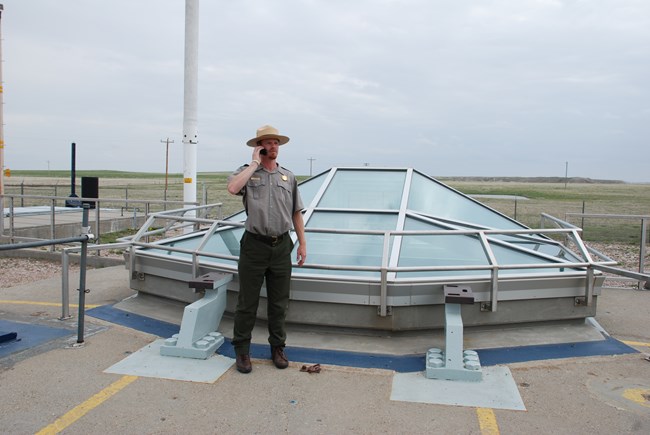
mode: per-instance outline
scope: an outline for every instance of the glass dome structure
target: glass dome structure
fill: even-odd
[[[590,256],[576,231],[565,231],[563,236],[574,244],[575,252],[548,235],[549,230],[531,229],[413,168],[364,168],[332,168],[301,183],[299,189],[305,206],[304,215],[308,251],[307,264],[293,269],[289,321],[327,325],[402,330],[440,327],[444,321],[443,287],[450,284],[471,286],[476,303],[462,309],[473,314],[465,321],[469,325],[528,322],[587,317],[595,314],[596,299],[604,278],[589,268]],[[182,283],[209,270],[230,271],[236,275],[240,240],[246,215],[242,211],[204,230],[150,244],[131,252],[132,287],[139,291],[191,302],[194,298]],[[235,277],[230,288],[228,310],[233,311],[239,282]],[[577,307],[575,299],[589,296],[589,304]],[[261,307],[259,315],[264,318],[265,307]]]

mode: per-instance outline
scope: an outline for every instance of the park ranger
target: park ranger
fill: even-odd
[[[299,245],[297,251],[297,265],[302,266],[306,258],[306,245],[302,212],[303,206],[294,174],[277,163],[279,147],[287,143],[289,138],[280,134],[274,127],[266,125],[257,129],[256,137],[248,141],[247,145],[254,148],[251,163],[238,168],[228,179],[228,193],[242,196],[247,215],[245,230],[240,243],[240,253],[238,265],[239,290],[237,307],[235,312],[233,338],[232,343],[235,349],[237,370],[248,374],[252,369],[250,357],[250,342],[256,318],[262,284],[266,278],[268,328],[272,362],[277,368],[284,369],[289,365],[284,350],[286,338],[285,320],[288,307],[292,266],[291,255],[294,245],[289,232],[294,228]]]

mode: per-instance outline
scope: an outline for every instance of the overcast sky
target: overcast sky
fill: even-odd
[[[300,175],[314,174],[334,166],[412,167],[434,176],[564,176],[567,161],[569,176],[650,182],[650,0],[473,0],[200,0],[199,55],[198,171],[230,171],[250,160],[251,149],[244,144],[261,124],[272,124],[292,140],[281,148],[279,162]],[[2,18],[5,166],[14,169],[70,169],[70,143],[77,142],[77,170],[103,169],[165,173],[165,138],[171,138],[169,172],[182,173],[183,81],[185,6],[184,0],[0,0],[4,7]]]

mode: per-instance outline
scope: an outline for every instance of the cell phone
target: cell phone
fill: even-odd
[[[262,149],[261,151],[260,149],[260,155],[267,155],[267,151],[266,149]]]

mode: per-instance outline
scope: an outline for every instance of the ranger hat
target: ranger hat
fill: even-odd
[[[272,138],[277,139],[280,145],[286,144],[290,139],[286,136],[280,135],[277,129],[269,125],[265,125],[257,129],[256,136],[255,138],[249,140],[247,143],[248,146],[253,147],[257,146],[258,142],[264,139]]]

